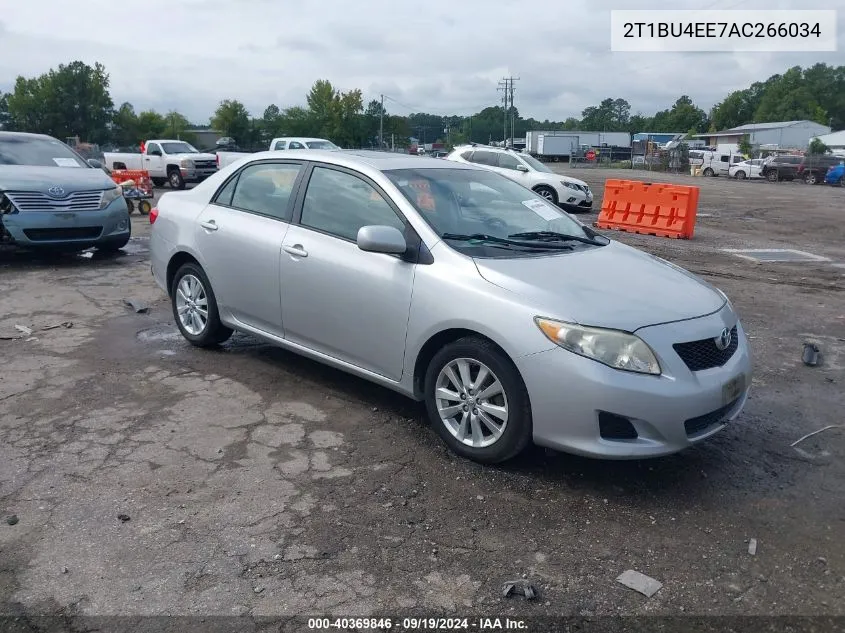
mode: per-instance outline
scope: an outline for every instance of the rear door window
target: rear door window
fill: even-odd
[[[477,164],[493,166],[497,166],[498,164],[497,156],[495,152],[483,151],[476,151],[473,155],[472,163],[473,162]]]

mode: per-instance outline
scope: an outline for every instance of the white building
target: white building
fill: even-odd
[[[815,137],[820,141],[833,150],[845,150],[845,130],[840,131]]]
[[[722,131],[697,135],[696,138],[703,138],[707,140],[708,146],[719,147],[737,147],[744,136],[748,136],[750,144],[755,147],[764,146],[781,149],[807,149],[812,138],[830,134],[832,128],[807,120],[748,124]]]

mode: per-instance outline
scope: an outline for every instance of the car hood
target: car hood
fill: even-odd
[[[43,192],[54,186],[61,187],[67,194],[72,192],[110,189],[117,185],[100,169],[89,168],[47,167],[15,165],[0,165],[0,190],[17,191],[36,191]]]
[[[480,275],[491,283],[519,295],[536,307],[538,315],[574,322],[584,325],[633,331],[646,326],[694,318],[717,312],[727,300],[712,286],[690,273],[668,262],[612,240],[609,245],[544,257],[523,257],[504,259],[474,259]]]

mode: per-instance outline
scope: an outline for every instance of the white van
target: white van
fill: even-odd
[[[691,150],[688,152],[690,165],[701,169],[704,176],[710,176],[729,175],[729,171],[730,167],[748,159],[749,158],[739,153],[704,150]]]

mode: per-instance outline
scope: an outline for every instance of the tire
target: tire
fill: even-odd
[[[178,170],[172,169],[168,174],[168,181],[172,189],[182,190],[185,189],[185,182]]]
[[[163,178],[151,178],[152,182],[155,187],[159,187],[159,188],[163,187],[167,184],[168,180],[169,179]]]
[[[808,172],[803,179],[806,184],[810,185],[814,185],[818,183],[817,175],[813,172]]]
[[[231,337],[233,330],[225,326],[220,322],[216,298],[206,275],[201,267],[197,264],[189,262],[181,266],[174,276],[170,292],[173,315],[177,325],[184,338],[197,347],[205,348],[217,346]],[[200,311],[189,309],[192,306],[201,310],[204,299],[206,312],[204,322]],[[185,317],[180,316],[180,310],[184,310]],[[199,317],[199,321],[193,320]]]
[[[434,355],[426,371],[424,392],[427,412],[437,432],[454,453],[477,462],[490,464],[503,462],[516,456],[527,446],[532,436],[532,419],[528,393],[520,374],[511,360],[491,342],[477,337],[465,337],[447,345]],[[462,407],[468,406],[467,414],[472,415],[472,399],[481,394],[463,388],[461,365],[468,369],[470,381],[476,381],[484,368],[488,372],[479,385],[482,394],[497,382],[501,388],[499,393],[489,394],[475,411],[482,412],[484,407],[503,407],[506,417],[503,425],[501,417],[484,412],[484,416],[496,426],[501,434],[497,437],[479,415],[476,419],[476,431],[481,434],[475,440],[471,437],[459,438],[463,430],[471,434],[472,424],[469,417],[464,428],[461,424],[464,414]],[[456,394],[453,398],[437,398],[440,388]],[[456,409],[450,417],[448,409]],[[449,369],[454,379],[448,377]],[[471,404],[462,405],[464,401]]]
[[[769,170],[766,175],[766,179],[770,182],[778,182],[779,180],[778,172],[775,170]]]
[[[138,203],[138,210],[141,215],[148,215],[150,212],[152,207],[149,201],[145,200],[140,200]]]
[[[713,169],[708,167],[703,171],[703,175],[706,177],[711,177],[715,175]]]
[[[128,212],[131,216],[134,210],[134,204],[132,200],[126,199],[125,200]]]
[[[115,252],[121,249],[126,246],[130,239],[130,235],[128,234],[123,238],[118,239],[105,242],[96,246],[96,249],[101,252],[109,252],[107,253]]]
[[[735,177],[737,179],[742,180],[746,178],[746,175],[744,171],[740,170],[736,172]]]
[[[557,194],[553,188],[545,185],[541,185],[534,188],[533,191],[548,200],[554,204],[558,204],[558,198]]]

